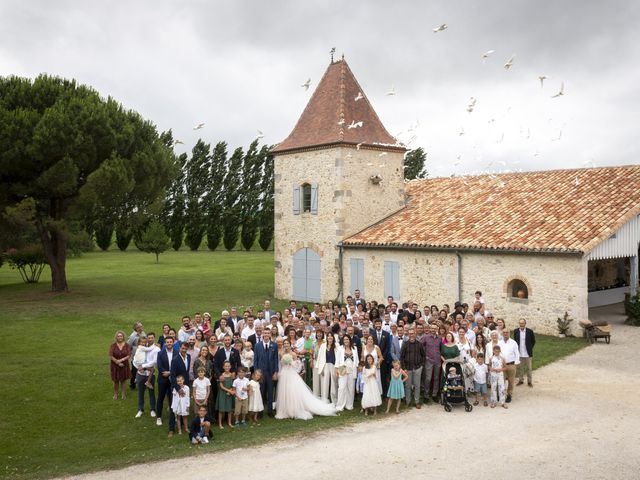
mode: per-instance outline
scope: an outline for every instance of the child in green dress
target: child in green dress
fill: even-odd
[[[405,371],[401,369],[400,361],[395,359],[392,363],[391,379],[387,395],[388,399],[385,414],[388,414],[393,400],[397,400],[396,405],[396,413],[400,413],[400,405],[402,400],[405,396],[404,386],[404,382],[408,379],[408,375]]]
[[[235,393],[233,388],[234,374],[230,371],[231,365],[229,361],[225,361],[223,365],[223,372],[219,378],[219,389],[216,404],[218,412],[218,418],[219,428],[223,430],[223,420],[226,412],[228,419],[228,426],[233,428],[232,420],[233,404],[233,400]]]

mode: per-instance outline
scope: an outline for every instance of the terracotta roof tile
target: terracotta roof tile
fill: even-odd
[[[561,170],[491,175],[438,178],[409,182],[407,188],[408,204],[403,209],[345,240],[345,246],[399,246],[404,247],[564,252],[569,253],[587,253],[640,212],[640,165],[583,169]]]
[[[271,150],[275,153],[338,144],[361,144],[371,146],[387,146],[396,145],[395,148],[405,150],[401,145],[397,145],[396,139],[387,132],[346,62],[342,59],[329,65],[292,132],[286,139]],[[347,128],[353,122],[363,122],[361,127]],[[360,92],[364,98],[355,100]]]

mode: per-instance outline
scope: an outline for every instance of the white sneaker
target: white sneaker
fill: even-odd
[[[196,444],[198,444],[198,439],[194,437],[191,441],[191,443],[195,445]]]
[[[143,413],[143,411],[138,411],[136,415],[135,414],[135,418],[139,418],[142,417]]]
[[[207,436],[203,436],[201,440],[203,444],[208,444],[209,442],[209,440]]]
[[[153,418],[157,417],[156,416],[155,410],[154,412],[153,409],[150,413],[150,416]]]
[[[157,418],[156,423],[157,426],[162,426],[162,420],[161,418]]]

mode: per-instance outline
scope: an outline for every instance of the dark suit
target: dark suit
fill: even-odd
[[[380,368],[381,382],[383,391],[381,395],[386,396],[390,380],[391,364],[392,360],[391,351],[391,337],[388,331],[381,330],[380,335],[380,340],[378,340],[378,333],[375,329],[370,329],[370,334],[373,338],[374,342],[380,349],[383,357],[383,361]]]
[[[233,334],[234,332],[235,334],[235,328],[234,324],[231,320],[229,316],[227,319],[227,326],[229,326]],[[217,320],[214,324],[212,330],[214,332],[219,328],[220,324],[220,320]]]
[[[161,374],[164,372],[171,372],[171,362],[169,360],[166,348],[164,348],[157,354],[158,386],[158,396],[156,402],[156,413],[158,418],[162,419],[164,398],[168,396],[168,403],[170,408],[172,398],[171,389],[171,380],[170,376],[165,377]],[[173,360],[177,358],[178,353],[173,352]]]
[[[180,388],[177,384],[177,377],[181,376],[185,379],[185,384],[189,384],[189,371],[191,367],[191,356],[185,353],[186,361],[178,354],[173,353],[173,359],[172,359],[170,372],[171,392],[172,394],[174,389],[179,390]],[[172,409],[170,410],[169,423],[169,432],[175,432],[175,415]]]
[[[525,335],[524,342],[528,357],[524,357],[521,355],[519,364],[516,369],[516,373],[518,377],[518,383],[521,384],[524,379],[525,370],[527,375],[527,381],[530,386],[532,385],[532,363],[533,351],[535,344],[535,333],[530,329],[525,327]],[[521,332],[519,328],[513,331],[513,339],[518,344],[518,348],[520,351]]]
[[[227,360],[226,356],[225,347],[220,347],[216,352],[213,359],[214,374],[216,379],[216,381],[223,372],[223,366],[225,361]],[[235,348],[231,347],[230,350],[229,361],[231,364],[231,372],[236,373],[241,364],[240,359],[240,354]]]
[[[533,357],[533,349],[535,345],[535,335],[533,331],[529,328],[525,328],[525,346],[529,357]],[[513,338],[520,347],[520,328],[513,330]]]
[[[253,334],[247,337],[247,341],[251,343],[252,345],[252,347],[255,351],[255,346],[258,340],[259,340],[256,334]]]
[[[273,415],[273,394],[274,387],[273,378],[273,374],[278,372],[278,355],[276,343],[271,341],[267,350],[264,343],[261,339],[256,343],[254,351],[254,370],[260,369],[263,374],[263,380],[261,386],[261,390],[263,401],[269,415]]]

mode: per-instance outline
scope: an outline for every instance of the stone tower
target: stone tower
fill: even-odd
[[[275,226],[274,239],[275,261],[275,297],[309,302],[339,299],[346,295],[342,288],[341,241],[403,207],[405,199],[403,165],[405,149],[387,132],[344,59],[330,64],[290,135],[273,149],[275,176]]]

